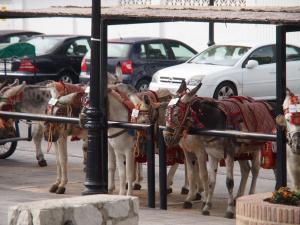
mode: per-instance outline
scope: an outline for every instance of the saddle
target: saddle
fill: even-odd
[[[72,93],[77,93],[76,95],[69,104],[70,105],[61,105],[63,104],[53,106],[49,104],[48,107],[48,113],[59,116],[67,116],[78,117],[80,113],[81,109],[83,105],[83,97],[85,93],[85,89],[83,86],[75,84],[71,84],[60,82],[54,82],[52,85],[56,90],[59,94],[59,98],[63,96],[65,96]]]
[[[253,100],[252,98],[240,96],[235,96],[223,100],[217,101],[218,108],[223,111],[227,118],[227,128],[231,129],[248,132],[271,133],[273,128],[274,128],[275,124],[274,120],[270,111],[270,107],[267,102]]]

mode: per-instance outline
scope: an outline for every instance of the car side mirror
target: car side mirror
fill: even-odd
[[[258,66],[259,65],[258,61],[254,60],[249,60],[245,66],[247,69],[252,69]]]

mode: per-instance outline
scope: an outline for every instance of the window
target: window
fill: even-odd
[[[147,45],[147,50],[146,55],[147,53],[147,59],[168,59],[168,56],[165,48],[163,44],[161,43],[152,43]]]
[[[194,56],[195,54],[187,48],[184,46],[178,43],[174,42],[170,44],[170,46],[174,54],[175,59],[178,60],[187,60]]]
[[[187,63],[204,64],[216,65],[227,66],[234,66],[243,56],[250,48],[251,47],[241,46],[221,45],[217,45],[211,47],[197,55],[196,57],[189,61]]]
[[[128,56],[129,51],[131,47],[131,44],[123,43],[108,43],[108,57],[111,58],[124,58]]]
[[[90,47],[87,39],[77,39],[79,40],[75,40],[68,48],[66,52],[66,55],[71,56],[81,56],[83,57],[90,49]]]
[[[300,60],[300,49],[292,46],[287,46],[286,49],[286,60],[289,61],[293,61]]]
[[[46,54],[50,52],[52,48],[54,48],[60,41],[60,40],[54,37],[35,37],[31,39],[26,42],[32,44],[35,48],[35,53],[37,56]]]
[[[144,44],[135,44],[133,48],[133,57],[139,59],[146,59],[146,49]]]
[[[273,47],[271,46],[265,46],[267,47],[262,47],[256,50],[250,55],[249,60],[254,60],[258,61],[259,65],[269,64],[271,63],[275,63]]]
[[[4,43],[10,44],[17,43],[21,41],[21,36],[10,36],[5,38]]]

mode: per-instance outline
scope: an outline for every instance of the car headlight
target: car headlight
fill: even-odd
[[[203,75],[201,76],[199,76],[193,77],[189,80],[187,84],[190,86],[196,86],[202,81],[205,76]]]

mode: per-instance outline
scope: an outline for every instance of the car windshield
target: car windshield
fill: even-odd
[[[204,64],[216,65],[225,66],[234,66],[241,58],[250,48],[251,47],[239,46],[235,46],[221,45],[223,46],[217,45],[219,46],[214,46],[206,50],[199,54],[187,63]]]
[[[37,56],[46,54],[50,52],[58,43],[62,41],[62,39],[58,37],[35,37],[25,42],[32,44],[35,48],[35,53]]]
[[[108,57],[113,58],[123,58],[128,57],[129,50],[131,46],[131,44],[123,43],[109,43],[108,46]]]

